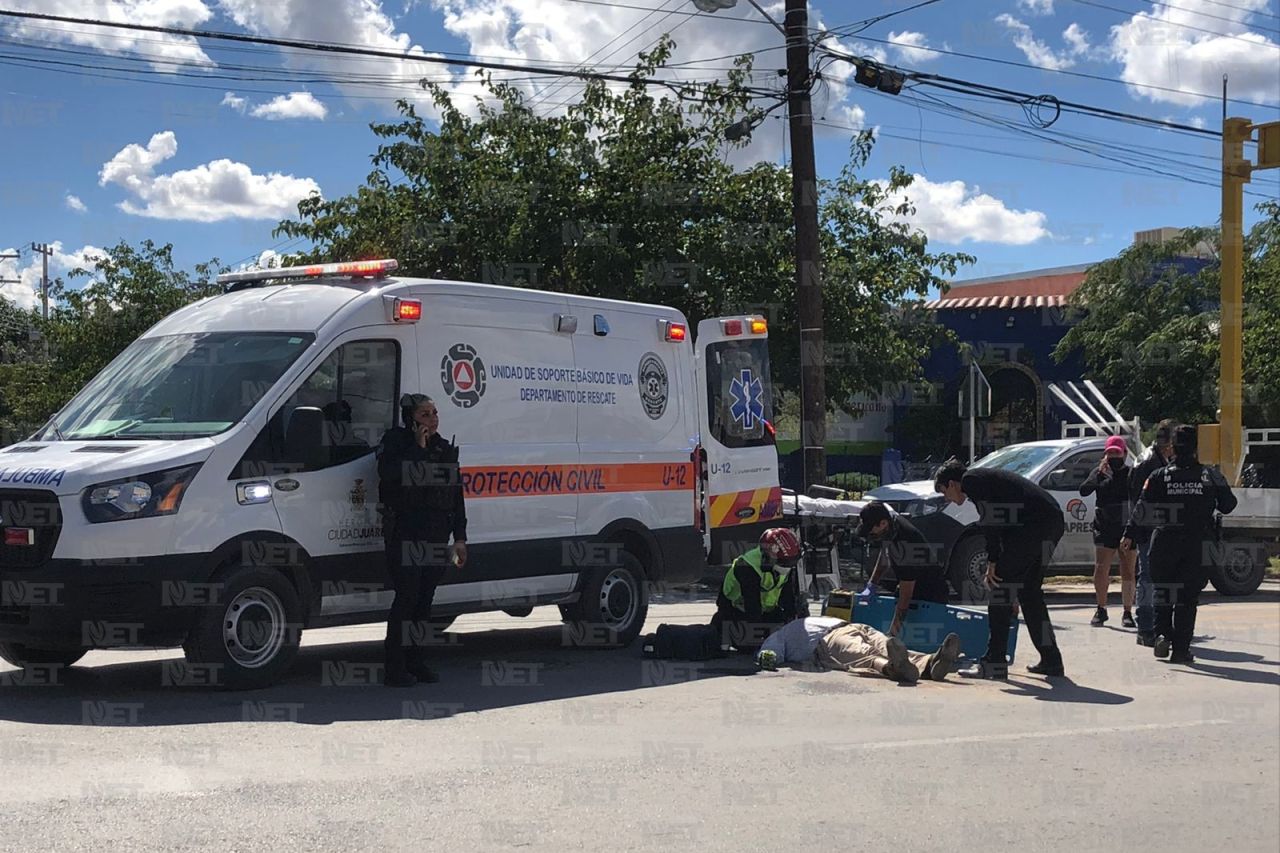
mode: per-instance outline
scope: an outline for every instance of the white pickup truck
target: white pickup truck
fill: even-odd
[[[1243,483],[1252,484],[1235,488],[1240,506],[1223,521],[1223,540],[1210,579],[1216,589],[1224,595],[1249,595],[1261,585],[1269,555],[1280,541],[1280,471],[1280,460],[1273,462],[1269,456],[1280,454],[1280,430],[1249,430],[1246,435]],[[1065,515],[1066,531],[1054,554],[1049,570],[1091,573],[1095,558],[1091,527],[1096,495],[1080,496],[1079,487],[1102,459],[1105,436],[1020,443],[996,450],[974,463],[974,467],[994,467],[1013,471],[1038,483],[1057,498]],[[864,498],[882,500],[910,518],[927,538],[941,544],[947,557],[948,579],[965,601],[983,601],[987,595],[982,580],[986,563],[985,542],[976,530],[977,511],[970,501],[958,506],[947,503],[934,489],[930,479],[883,486],[865,493]],[[1137,460],[1130,454],[1130,465]]]

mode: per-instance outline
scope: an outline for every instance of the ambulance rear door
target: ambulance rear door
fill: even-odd
[[[761,532],[782,520],[778,461],[773,423],[767,325],[758,315],[705,319],[699,323],[694,346],[697,375],[696,389],[701,460],[698,466],[702,496],[704,532],[710,565],[725,565],[757,544]]]

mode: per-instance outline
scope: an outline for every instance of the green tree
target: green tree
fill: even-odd
[[[67,274],[72,283],[86,281],[78,287],[58,279],[51,289],[51,308],[48,322],[29,314],[30,327],[40,331],[42,340],[22,346],[15,357],[0,363],[0,426],[5,444],[20,439],[39,427],[126,346],[162,318],[182,306],[219,290],[212,280],[219,270],[217,260],[195,266],[194,274],[175,268],[171,246],[144,241],[136,247],[124,242],[106,250],[93,269],[79,268]],[[0,319],[8,330],[15,309],[7,305],[0,309]]]
[[[1220,245],[1219,230],[1192,227],[1175,240],[1161,245],[1130,246],[1118,256],[1094,266],[1071,300],[1085,311],[1082,321],[1068,331],[1053,353],[1061,361],[1076,349],[1082,353],[1090,376],[1115,395],[1119,409],[1150,422],[1167,416],[1193,423],[1215,422],[1218,402],[1220,291],[1220,271],[1216,259]],[[1263,218],[1246,234],[1244,256],[1244,325],[1245,423],[1252,425],[1280,424],[1280,370],[1274,356],[1280,320],[1280,204],[1269,202],[1257,206]],[[1215,261],[1195,270],[1179,258],[1207,252]]]
[[[399,121],[372,125],[380,143],[367,182],[348,197],[303,200],[298,219],[280,223],[277,234],[311,241],[310,261],[396,256],[406,274],[477,280],[675,306],[692,321],[738,311],[765,311],[770,318],[775,381],[783,392],[799,386],[790,173],[777,163],[736,170],[726,162],[725,129],[751,111],[750,58],[740,59],[724,83],[705,86],[696,96],[656,98],[648,84],[670,56],[672,43],[666,40],[640,59],[629,86],[617,91],[595,81],[563,116],[539,116],[510,85],[485,81],[492,100],[480,104],[476,117],[462,113],[440,87],[424,83],[442,117],[436,130],[404,100]],[[880,392],[887,383],[912,379],[941,332],[923,312],[899,310],[902,302],[917,302],[971,259],[967,255],[928,252],[926,238],[892,219],[910,205],[892,205],[891,194],[910,185],[912,176],[894,169],[886,186],[859,176],[874,143],[869,133],[853,140],[850,161],[837,180],[821,185],[829,400],[838,403],[859,392]]]

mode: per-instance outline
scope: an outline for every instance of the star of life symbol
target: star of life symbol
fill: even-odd
[[[730,393],[733,400],[730,411],[735,422],[741,423],[743,430],[752,430],[757,426],[757,422],[764,420],[763,388],[761,380],[753,376],[751,369],[742,369],[739,378],[733,379],[730,385]]]

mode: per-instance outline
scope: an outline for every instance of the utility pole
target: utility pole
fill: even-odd
[[[822,275],[818,220],[818,193],[810,92],[813,77],[810,66],[807,0],[785,0],[785,25],[780,25],[754,0],[747,1],[783,34],[786,40],[787,86],[791,159],[797,302],[797,313],[800,327],[801,441],[803,464],[803,489],[826,483],[825,430],[826,410]],[[699,10],[709,13],[735,7],[738,0],[691,0]],[[740,138],[751,128],[748,120],[729,137]]]
[[[796,282],[800,336],[801,403],[802,415],[801,441],[804,463],[804,487],[826,484],[825,427],[826,411],[822,276],[818,218],[818,191],[810,93],[812,78],[809,57],[807,0],[785,0],[785,19],[788,96],[795,248]]]
[[[42,272],[41,285],[42,313],[43,319],[48,320],[48,289],[49,285],[48,272],[48,261],[54,250],[49,244],[38,244],[33,242],[31,245],[33,251],[40,253],[42,256]]]
[[[1217,457],[1221,468],[1230,483],[1236,485],[1243,458],[1243,425],[1242,408],[1243,386],[1243,185],[1250,182],[1252,171],[1280,167],[1280,121],[1255,126],[1246,118],[1224,117],[1222,137],[1222,212],[1220,348],[1220,423],[1216,432]],[[1244,155],[1244,143],[1251,139],[1255,129],[1258,133],[1258,163],[1253,165]]]

